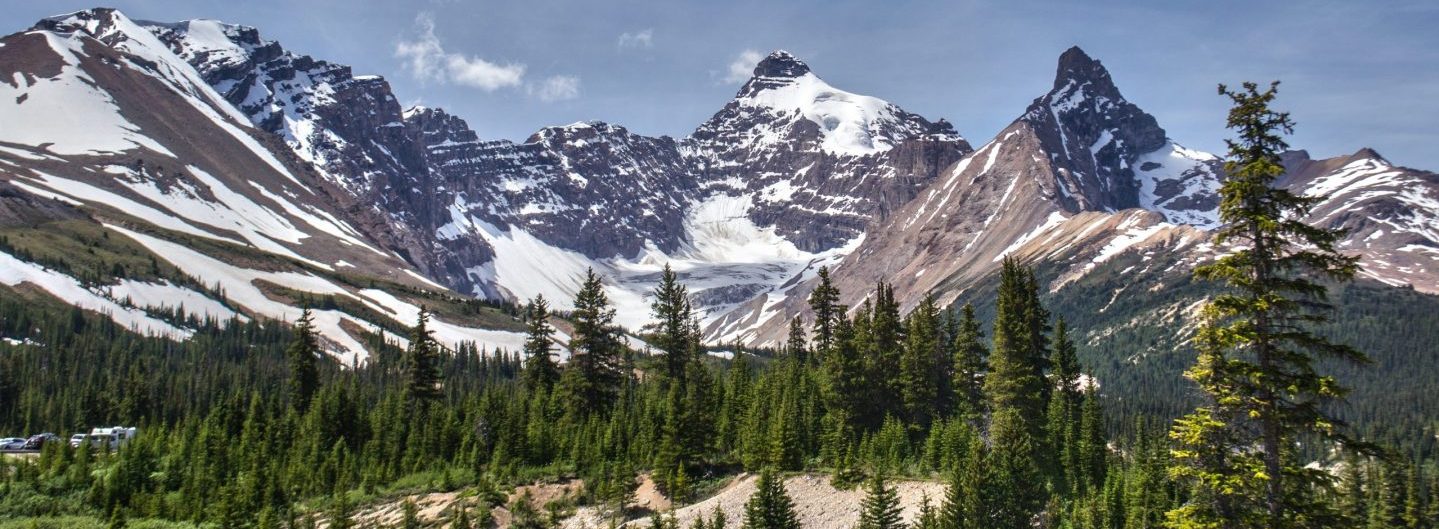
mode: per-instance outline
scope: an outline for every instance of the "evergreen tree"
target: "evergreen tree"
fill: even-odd
[[[1040,442],[1045,437],[1046,409],[1044,396],[1047,392],[1047,384],[1031,339],[1036,323],[1032,319],[1042,308],[1032,306],[1038,301],[1031,298],[1031,274],[1012,259],[1006,258],[1002,265],[996,310],[993,351],[990,357],[990,370],[983,385],[994,417],[1006,414],[1006,428],[1022,428],[1023,432],[1006,432],[1033,451],[1027,456],[1038,464],[1044,451]],[[1007,456],[1021,457],[1016,453]]]
[[[663,361],[663,373],[667,381],[680,381],[683,377],[693,340],[690,335],[690,324],[693,314],[686,287],[679,283],[677,276],[667,263],[662,272],[660,281],[653,292],[654,300],[651,306],[652,316],[656,323],[657,328],[653,339]]]
[[[808,298],[809,305],[815,316],[813,336],[813,352],[822,360],[829,352],[835,344],[834,337],[835,327],[838,320],[844,318],[844,310],[839,304],[840,291],[832,285],[828,266],[822,266],[818,272],[818,284],[810,294]]]
[[[915,521],[911,526],[912,529],[942,529],[942,520],[939,512],[932,503],[927,493],[921,495],[921,501]]]
[[[307,306],[294,327],[295,336],[286,352],[289,368],[289,399],[292,407],[302,413],[307,409],[319,385],[319,377],[317,364],[320,352],[317,334],[314,332],[312,312]]]
[[[894,487],[887,485],[882,472],[875,472],[866,487],[866,496],[862,503],[860,519],[857,529],[903,529],[898,493]]]
[[[610,306],[599,277],[590,268],[574,302],[575,309],[571,314],[573,326],[571,345],[572,356],[569,365],[561,376],[561,389],[567,397],[567,404],[570,410],[583,416],[608,409],[618,395],[624,377],[622,347],[614,321],[615,310]]]
[[[533,389],[549,389],[559,378],[559,368],[553,356],[554,340],[554,329],[548,321],[551,315],[548,303],[542,295],[537,295],[525,308],[525,320],[527,336],[524,346],[525,363],[524,379],[527,386]]]
[[[1067,491],[1076,485],[1075,478],[1080,472],[1079,440],[1081,421],[1078,416],[1080,403],[1079,382],[1079,367],[1073,342],[1069,339],[1067,326],[1061,317],[1056,325],[1053,339],[1054,353],[1051,377],[1052,384],[1055,388],[1048,410],[1048,431],[1049,444],[1058,460],[1052,476],[1057,490]]]
[[[1251,481],[1227,488],[1241,493],[1223,494],[1228,505],[1177,511],[1172,518],[1177,525],[1210,522],[1188,514],[1207,511],[1231,526],[1281,527],[1319,523],[1329,515],[1311,499],[1315,488],[1329,484],[1328,473],[1299,466],[1292,452],[1298,436],[1343,442],[1349,439],[1337,429],[1340,423],[1325,412],[1322,405],[1346,392],[1333,377],[1321,374],[1315,364],[1320,358],[1364,363],[1365,355],[1313,332],[1312,325],[1326,320],[1326,288],[1319,280],[1346,281],[1357,272],[1357,258],[1340,254],[1335,247],[1343,232],[1306,225],[1303,220],[1320,198],[1296,195],[1273,184],[1284,174],[1281,155],[1288,147],[1281,135],[1293,132],[1289,115],[1269,109],[1277,93],[1277,82],[1261,93],[1255,83],[1245,83],[1242,90],[1232,91],[1221,85],[1219,91],[1234,103],[1226,123],[1239,137],[1230,141],[1219,211],[1223,225],[1216,234],[1216,243],[1236,250],[1194,270],[1198,279],[1222,282],[1232,290],[1215,297],[1204,307],[1201,332],[1206,346],[1190,375],[1210,397],[1209,403],[1175,425],[1180,473],[1191,481],[1236,480]],[[1215,452],[1256,446],[1259,468],[1251,469],[1248,455],[1221,457]],[[1208,464],[1195,465],[1197,452],[1217,457]],[[1220,441],[1225,445],[1204,447],[1195,444]],[[1251,520],[1244,514],[1256,511],[1263,515]],[[1263,493],[1249,492],[1255,486]]]
[[[974,435],[964,447],[961,462],[950,472],[946,496],[941,506],[939,515],[941,526],[950,529],[987,529],[991,527],[991,516],[990,509],[995,507],[987,501],[993,494],[989,482],[990,474],[986,461],[985,442]]]
[[[954,339],[953,352],[953,378],[952,385],[956,401],[955,407],[959,415],[973,419],[980,418],[987,407],[984,391],[984,382],[988,367],[988,352],[983,343],[983,334],[975,315],[973,306],[967,303],[962,309]]]
[[[776,475],[776,471],[766,468],[761,473],[756,486],[756,490],[745,505],[743,529],[799,529],[800,526],[793,502],[786,492],[781,478]]]
[[[790,356],[796,359],[799,363],[807,365],[809,362],[805,333],[801,322],[799,318],[793,318],[790,322],[789,332],[785,348],[785,353]]]
[[[942,415],[946,401],[946,392],[949,374],[941,346],[941,331],[937,308],[931,295],[926,295],[918,306],[909,314],[906,323],[905,341],[899,363],[899,385],[903,414],[912,429],[919,430],[927,429],[931,422]]]
[[[429,312],[422,306],[416,324],[410,335],[410,344],[405,353],[403,366],[404,372],[405,388],[410,401],[424,403],[438,399],[441,394],[440,350],[440,346],[435,340],[432,332],[428,328]]]

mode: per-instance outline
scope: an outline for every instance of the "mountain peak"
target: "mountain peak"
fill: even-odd
[[[1060,90],[1072,83],[1082,86],[1089,83],[1094,86],[1093,94],[1118,97],[1118,92],[1109,73],[1100,61],[1092,58],[1078,46],[1073,46],[1063,52],[1059,58],[1054,83],[1054,90]]]
[[[757,64],[753,73],[755,77],[799,77],[812,72],[808,65],[786,50],[775,50]]]

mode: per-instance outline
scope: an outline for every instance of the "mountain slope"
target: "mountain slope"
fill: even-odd
[[[187,331],[154,317],[182,302],[196,314],[223,318],[238,315],[294,320],[310,299],[329,299],[315,317],[331,351],[354,359],[366,353],[362,335],[372,329],[402,330],[418,311],[419,300],[442,290],[348,222],[347,195],[314,175],[271,135],[255,130],[188,65],[144,29],[115,10],[94,10],[43,20],[35,29],[0,39],[0,69],[5,69],[0,121],[25,125],[0,129],[0,179],[11,192],[5,228],[9,245],[32,260],[6,255],[6,286],[30,285],[80,306],[108,313],[126,325],[139,323],[138,330],[184,337]],[[471,339],[490,346],[517,347],[520,335],[440,322],[447,344]],[[89,236],[108,241],[128,239],[108,252],[82,249]],[[148,254],[149,267],[121,261]],[[36,197],[56,202],[50,207],[36,207]]]

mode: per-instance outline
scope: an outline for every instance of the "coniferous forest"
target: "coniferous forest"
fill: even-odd
[[[1339,419],[1349,380],[1328,373],[1361,371],[1368,359],[1341,334],[1314,332],[1332,313],[1326,293],[1355,276],[1356,262],[1334,251],[1335,233],[1294,221],[1308,200],[1273,188],[1288,116],[1268,110],[1275,90],[1249,85],[1226,93],[1235,104],[1228,121],[1234,132],[1221,208],[1225,237],[1242,249],[1197,269],[1195,278],[1221,291],[1203,308],[1182,381],[1184,413],[1154,413],[1116,398],[1080,357],[1073,316],[1047,308],[1035,269],[1005,260],[992,296],[981,304],[942,307],[928,297],[907,313],[881,280],[858,307],[843,306],[825,268],[808,299],[811,316],[791,321],[789,340],[775,351],[706,346],[685,286],[668,268],[653,293],[652,321],[635,341],[619,327],[598,275],[588,274],[570,312],[557,316],[542,297],[511,310],[524,316],[528,338],[523,351],[446,350],[432,338],[423,312],[402,347],[375,333],[370,361],[345,367],[323,353],[307,316],[292,324],[260,320],[195,323],[201,330],[185,343],[133,334],[101,316],[55,304],[0,297],[0,331],[38,336],[37,344],[0,345],[0,428],[28,432],[135,423],[143,434],[113,452],[50,443],[38,456],[6,458],[0,470],[0,527],[352,527],[354,512],[367,503],[413,491],[462,491],[461,499],[443,512],[444,527],[491,527],[503,506],[508,527],[550,527],[579,505],[598,506],[612,521],[674,526],[667,514],[629,511],[642,474],[679,506],[702,498],[742,471],[760,475],[742,520],[700,519],[692,527],[792,528],[800,525],[782,479],[797,472],[822,475],[837,487],[866,491],[858,528],[904,528],[894,482],[900,480],[942,481],[946,493],[926,501],[913,528],[1072,528],[1076,529],[1350,527],[1423,529],[1439,526],[1439,469],[1433,461],[1433,432],[1407,423],[1407,410],[1367,410],[1368,421],[1413,434],[1379,437],[1356,432]],[[570,479],[584,483],[577,496],[536,506],[507,494],[519,484]],[[561,318],[572,328],[563,358],[554,322]],[[400,527],[420,527],[415,505],[406,503]]]

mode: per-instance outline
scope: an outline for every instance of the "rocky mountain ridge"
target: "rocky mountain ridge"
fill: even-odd
[[[251,28],[204,20],[173,23],[135,22],[116,10],[94,9],[48,19],[3,41],[0,110],[6,120],[47,125],[0,131],[0,176],[13,192],[68,202],[93,217],[140,235],[151,227],[190,237],[209,238],[290,260],[300,273],[367,276],[419,288],[516,302],[542,293],[564,309],[588,267],[601,273],[627,327],[647,323],[647,294],[664,264],[672,265],[691,288],[712,343],[777,344],[789,318],[806,316],[805,298],[818,266],[832,266],[846,303],[855,304],[882,278],[907,308],[928,292],[947,302],[960,299],[1007,255],[1058,269],[1050,287],[1057,292],[1122,254],[1177,253],[1173,273],[1218,251],[1209,242],[1223,170],[1217,157],[1176,144],[1153,117],[1125,98],[1103,64],[1074,47],[1060,55],[1054,83],[991,141],[976,150],[946,121],[926,119],[879,99],[833,88],[793,54],[778,50],[761,60],[734,98],[685,138],[642,136],[615,124],[588,122],[543,128],[523,142],[481,139],[463,119],[436,108],[402,108],[385,79],[291,51]],[[1393,166],[1371,150],[1325,161],[1292,152],[1285,186],[1326,199],[1315,211],[1314,221],[1351,229],[1344,246],[1367,255],[1367,277],[1432,293],[1439,288],[1439,187],[1435,174]],[[409,310],[345,285],[307,286],[292,281],[289,289],[352,297],[367,308],[399,318]],[[88,101],[87,123],[72,122],[54,106],[60,101]],[[336,314],[330,332],[353,339],[363,318]],[[291,307],[241,312],[292,317]],[[164,236],[146,247],[157,252],[179,236]],[[268,281],[239,272],[244,284]]]

